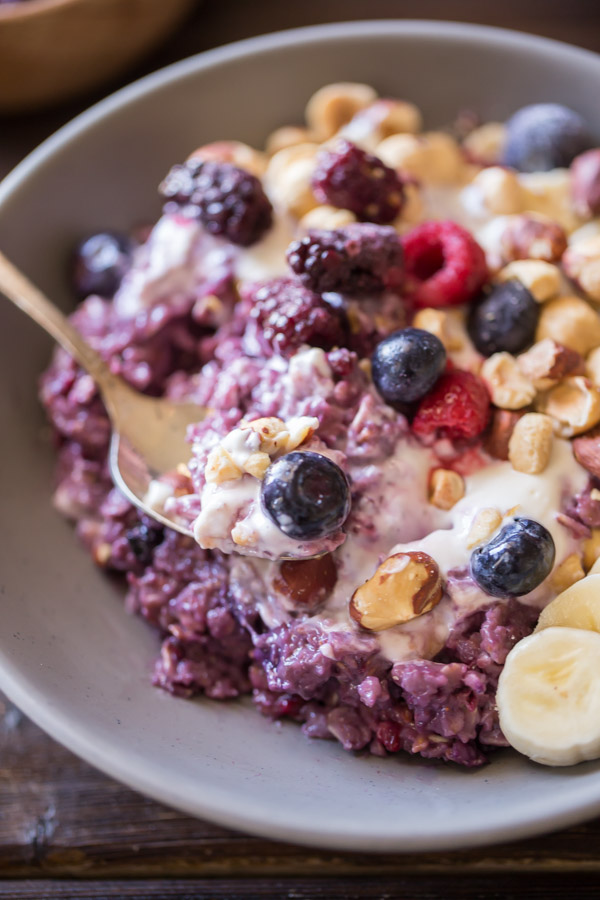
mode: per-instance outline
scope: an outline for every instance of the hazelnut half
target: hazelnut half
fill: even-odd
[[[442,596],[441,578],[438,565],[432,557],[421,551],[408,551],[394,554],[386,559],[378,568],[373,576],[355,591],[351,599],[349,609],[351,617],[364,628],[370,631],[380,631],[406,623],[432,610],[439,602]]]

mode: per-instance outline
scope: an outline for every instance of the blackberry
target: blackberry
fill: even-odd
[[[301,345],[308,345],[328,350],[344,344],[346,337],[346,324],[343,310],[335,308],[329,304],[320,296],[308,290],[299,282],[293,279],[279,278],[259,285],[252,285],[247,296],[250,306],[248,314],[250,322],[256,327],[258,341],[281,356],[292,356]]]
[[[294,242],[288,247],[287,258],[291,269],[298,276],[305,287],[318,293],[335,292],[354,294],[366,294],[379,292],[387,288],[397,288],[401,285],[403,272],[403,250],[395,228],[370,224],[352,224],[334,231],[314,230],[302,239]]]
[[[258,241],[272,225],[272,207],[258,178],[252,174],[228,163],[190,159],[184,165],[174,165],[160,186],[160,192],[171,204],[175,204],[188,216],[197,218],[209,233],[225,237],[233,243],[246,247]]]
[[[332,149],[324,150],[319,154],[312,180],[312,187],[315,195],[319,201],[339,208],[351,210],[360,220],[384,224],[391,222],[398,216],[404,201],[403,184],[395,170],[388,167],[379,159],[346,140],[342,140]]]

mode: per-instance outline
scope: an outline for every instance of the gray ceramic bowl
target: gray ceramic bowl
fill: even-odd
[[[151,688],[148,676],[158,641],[144,623],[125,614],[118,589],[90,563],[68,526],[50,507],[53,461],[36,398],[36,377],[49,356],[49,340],[7,303],[0,304],[2,460],[0,687],[46,731],[96,766],[145,793],[188,812],[265,835],[317,845],[378,851],[449,848],[514,838],[571,823],[600,811],[600,765],[588,763],[566,771],[539,767],[509,751],[500,753],[489,767],[473,772],[412,760],[356,758],[330,743],[307,741],[295,726],[274,727],[245,703],[185,702]],[[572,47],[504,31],[444,23],[375,22],[307,29],[247,41],[177,64],[121,91],[78,118],[34,152],[0,187],[0,247],[60,303],[69,304],[64,278],[64,255],[72,240],[86,230],[143,221],[159,212],[155,186],[167,168],[197,145],[217,138],[239,138],[259,145],[273,127],[300,118],[306,100],[316,87],[335,79],[371,82],[384,94],[405,96],[423,108],[429,126],[448,122],[459,108],[473,107],[489,118],[503,117],[527,101],[554,100],[575,106],[600,130],[600,58]]]

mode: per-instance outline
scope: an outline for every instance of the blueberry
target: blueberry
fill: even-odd
[[[93,293],[105,298],[111,298],[116,291],[124,275],[129,268],[132,248],[132,243],[126,236],[116,232],[102,232],[90,236],[79,243],[75,250],[72,268],[72,283],[76,294],[81,300]]]
[[[372,375],[373,381],[381,397],[389,404],[394,406],[415,401],[425,396],[431,389],[444,370],[446,363],[446,351],[440,340],[430,332],[417,328],[409,327],[393,333],[380,342],[376,347],[372,357]]]
[[[126,538],[129,544],[131,551],[138,561],[144,565],[149,565],[152,561],[154,549],[162,542],[164,536],[162,528],[150,526],[141,521],[138,525],[126,532]]]
[[[496,597],[504,598],[524,595],[535,589],[551,572],[555,558],[555,545],[550,532],[541,524],[533,520],[525,518],[516,518],[504,527],[493,539],[473,552],[471,558],[471,574],[476,582],[486,593]]]
[[[486,357],[500,351],[506,351],[512,354],[520,353],[534,341],[539,315],[539,305],[527,288],[515,280],[496,285],[479,303],[472,307],[468,323],[470,336],[477,350]]]
[[[286,454],[271,464],[262,483],[262,503],[266,512],[284,534],[296,540],[312,540],[325,537],[340,528],[350,512],[350,491],[347,479],[340,467],[328,458],[313,451],[297,451]]]
[[[550,103],[528,105],[520,109],[506,123],[506,141],[503,154],[503,163],[524,172],[546,171],[561,167],[568,167],[575,157],[593,146],[594,142],[585,120],[577,113],[562,105]]]

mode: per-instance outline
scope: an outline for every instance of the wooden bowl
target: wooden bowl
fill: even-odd
[[[39,108],[85,92],[125,70],[168,35],[197,0],[25,0],[0,6],[0,112],[12,112]]]

